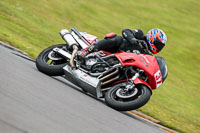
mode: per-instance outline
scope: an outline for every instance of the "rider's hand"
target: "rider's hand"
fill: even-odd
[[[147,43],[143,40],[137,40],[137,43],[140,47],[144,49],[148,49],[148,47]]]

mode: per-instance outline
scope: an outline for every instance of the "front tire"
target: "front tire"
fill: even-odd
[[[59,55],[54,54],[55,58],[55,60],[51,59],[51,61],[48,60],[50,60],[49,55],[50,51],[51,53],[53,49],[57,47],[58,48],[63,48],[68,46],[65,44],[56,44],[58,45],[51,46],[42,51],[38,56],[36,60],[36,66],[39,71],[50,76],[59,76],[64,75],[64,72],[63,67],[67,65],[68,64],[66,59],[63,59],[65,58],[59,56]],[[50,62],[52,63],[49,63]]]
[[[106,104],[112,108],[113,108],[119,111],[123,111],[134,110],[139,108],[146,104],[149,100],[151,96],[151,92],[149,88],[147,86],[143,85],[138,85],[136,86],[137,90],[137,92],[133,92],[127,96],[123,96],[119,97],[119,90],[120,92],[126,83],[124,82],[125,83],[121,83],[114,86],[107,92],[106,91],[105,100]]]

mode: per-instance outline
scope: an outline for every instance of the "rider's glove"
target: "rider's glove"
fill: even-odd
[[[132,38],[128,40],[130,43],[130,44],[135,45],[139,43],[137,41],[139,40],[135,38]]]
[[[148,49],[148,47],[147,43],[143,40],[136,40],[137,44],[143,49]]]

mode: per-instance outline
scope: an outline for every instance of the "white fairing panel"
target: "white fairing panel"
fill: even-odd
[[[158,88],[162,83],[162,76],[160,70],[158,70],[154,75],[154,77],[156,81],[156,88]]]

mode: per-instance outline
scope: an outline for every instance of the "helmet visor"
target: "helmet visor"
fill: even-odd
[[[161,42],[157,37],[154,42],[155,47],[157,48],[157,52],[161,51],[162,49],[165,45],[165,44]]]

